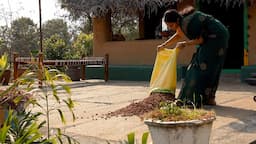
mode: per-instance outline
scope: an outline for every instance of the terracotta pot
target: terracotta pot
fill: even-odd
[[[148,120],[144,120],[145,123],[148,127],[152,138],[153,144],[209,144],[210,137],[212,126],[212,124],[215,119],[215,117],[214,117],[204,120],[197,120],[185,121],[167,122]]]

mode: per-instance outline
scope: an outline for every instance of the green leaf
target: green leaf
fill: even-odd
[[[58,113],[59,111],[59,115],[61,119],[61,120],[65,125],[66,123],[63,113],[60,109],[57,109]]]
[[[6,137],[9,129],[10,129],[11,126],[9,125],[7,125],[6,121],[0,130],[0,143],[4,143],[6,141]]]
[[[142,140],[141,144],[147,144],[147,140],[148,138],[149,132],[145,132],[145,134],[144,132],[142,136]]]
[[[63,89],[64,89],[66,93],[71,94],[71,88],[69,86],[65,85],[61,85]]]
[[[1,76],[4,71],[5,70],[9,67],[8,66],[7,55],[5,52],[5,54],[1,56],[0,61],[0,70],[1,74],[0,72]]]
[[[68,98],[68,102],[67,100],[63,100],[66,105],[68,106],[69,110],[72,114],[73,121],[75,121],[76,118],[75,117],[74,110],[73,112],[74,104],[72,100],[73,99]]]
[[[128,144],[135,144],[135,133],[133,131],[131,134],[130,132],[127,136],[128,140]]]

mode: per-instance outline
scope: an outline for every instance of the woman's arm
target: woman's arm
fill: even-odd
[[[178,42],[179,39],[181,39],[181,37],[179,33],[177,31],[175,34],[163,43],[159,45],[158,46],[158,50],[164,49],[163,48],[171,45],[177,42]]]
[[[187,46],[194,45],[198,45],[203,43],[203,39],[201,36],[200,38],[186,41],[180,42],[177,43],[176,47],[183,48]]]

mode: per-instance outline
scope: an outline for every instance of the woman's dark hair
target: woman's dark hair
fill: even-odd
[[[183,10],[179,12],[175,9],[171,9],[166,11],[164,14],[164,21],[167,22],[178,22],[179,20],[180,19],[184,16],[186,16],[194,12],[195,11],[194,7],[190,6],[187,7],[183,9]]]

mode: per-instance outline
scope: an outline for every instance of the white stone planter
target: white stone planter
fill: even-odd
[[[212,126],[212,124],[215,119],[215,117],[211,117],[213,118],[202,120],[181,121],[171,122],[166,122],[149,120],[145,120],[144,122],[148,127],[152,138],[153,144],[209,144],[210,137]]]

